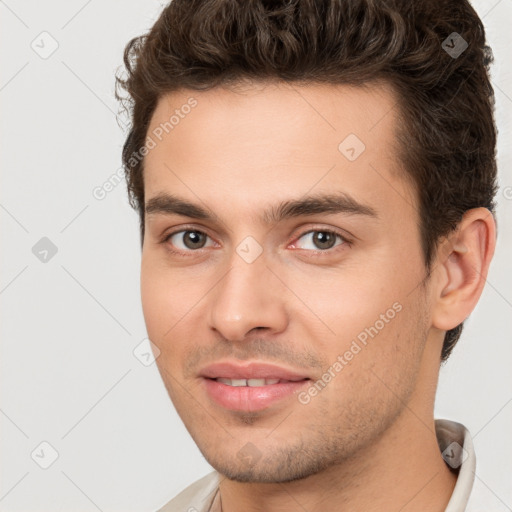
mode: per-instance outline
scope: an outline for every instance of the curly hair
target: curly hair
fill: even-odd
[[[244,81],[281,81],[306,85],[319,83],[358,85],[380,82],[388,83],[397,94],[401,122],[398,130],[399,158],[418,195],[422,246],[428,277],[438,241],[454,230],[467,210],[484,206],[494,215],[496,190],[496,128],[494,120],[494,94],[489,75],[489,67],[493,60],[492,51],[486,43],[483,24],[467,0],[431,0],[419,2],[398,0],[172,0],[164,9],[148,33],[130,40],[124,51],[125,76],[116,75],[116,97],[130,117],[130,128],[121,154],[127,183],[130,205],[139,212],[141,244],[144,238],[144,209],[143,158],[133,158],[145,144],[148,127],[158,101],[163,95],[181,89],[202,91],[219,86],[228,87]],[[461,324],[446,333],[441,356],[442,363],[448,358],[462,331]]]

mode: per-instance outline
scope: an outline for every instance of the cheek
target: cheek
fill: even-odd
[[[424,326],[409,320],[408,315],[418,318],[418,310],[413,311],[410,304],[403,304],[403,308],[385,325],[370,320],[366,326],[353,328],[357,335],[337,338],[339,342],[335,350],[330,349],[330,361],[332,377],[326,372],[322,378],[323,382],[328,382],[326,388],[318,393],[317,406],[326,411],[325,423],[336,429],[343,425],[357,437],[372,423],[385,423],[397,414],[408,400],[415,387],[420,364],[425,332]]]
[[[148,250],[142,257],[141,272],[140,280],[142,305],[145,318],[153,325],[163,322],[169,324],[180,312],[184,305],[187,301],[186,297],[189,292],[190,288],[185,282],[179,269],[173,269],[166,265],[164,259],[153,253]]]
[[[164,346],[164,342],[172,333],[172,328],[184,313],[180,311],[183,306],[183,287],[173,276],[171,270],[163,266],[161,262],[147,255],[143,255],[141,269],[141,278],[140,282],[142,309],[149,338],[160,346]]]
[[[342,356],[343,374],[346,376],[337,381],[354,378],[352,371],[365,373],[370,366],[395,371],[400,364],[406,365],[419,359],[421,340],[428,326],[424,323],[425,304],[419,300],[419,290],[411,294],[420,279],[419,266],[402,265],[402,272],[390,271],[390,265],[367,265],[363,268],[355,269],[344,269],[343,275],[331,275],[329,279],[314,280],[315,286],[311,286],[312,281],[311,276],[303,277],[297,284],[303,287],[307,305],[316,317],[311,316],[313,322],[319,326],[317,318],[321,319],[323,325],[329,327],[321,337],[317,332],[310,331],[309,337],[316,351],[323,354],[331,366],[338,360],[338,356]]]
[[[161,352],[157,362],[168,368],[177,366],[189,344],[189,340],[197,337],[197,329],[200,324],[199,320],[204,302],[204,296],[207,290],[201,285],[205,279],[188,275],[181,268],[170,268],[160,259],[149,254],[142,257],[140,289],[143,314],[149,339],[158,346]]]
[[[344,341],[355,337],[358,333],[371,326],[390,308],[397,299],[400,292],[395,292],[383,278],[383,272],[371,272],[367,269],[355,268],[343,268],[331,273],[320,272],[304,274],[291,280],[294,292],[308,307],[310,311],[308,323],[319,322],[319,328],[323,325],[327,328],[331,339],[328,344],[332,344],[334,337]],[[389,314],[393,315],[394,311]]]
[[[167,316],[162,313],[167,310],[167,298],[165,292],[165,288],[161,280],[157,278],[157,272],[148,265],[143,263],[141,270],[141,298],[143,313],[149,337],[152,339],[160,337],[156,334],[162,331],[162,324],[167,321]]]

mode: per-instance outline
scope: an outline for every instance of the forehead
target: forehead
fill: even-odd
[[[156,194],[167,191],[192,199],[210,200],[209,205],[214,207],[218,197],[229,197],[232,205],[254,209],[276,200],[314,192],[341,191],[368,203],[380,204],[384,201],[413,201],[409,186],[402,178],[395,132],[397,121],[397,102],[392,90],[384,85],[360,87],[324,85],[252,84],[232,90],[219,88],[203,91],[182,90],[168,94],[160,99],[151,120],[147,134],[153,147],[145,157],[144,178],[146,201]]]

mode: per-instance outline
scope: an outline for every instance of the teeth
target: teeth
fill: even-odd
[[[247,381],[247,385],[251,387],[262,386],[266,385],[265,384],[265,379],[248,379]]]
[[[247,385],[251,387],[263,386],[268,385],[277,384],[279,381],[279,379],[248,379],[247,381]]]
[[[281,380],[279,379],[236,379],[218,378],[215,380],[221,383],[235,387],[247,386],[250,387],[257,387],[269,385],[276,384]]]

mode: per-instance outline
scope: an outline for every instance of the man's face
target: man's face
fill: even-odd
[[[144,173],[146,213],[141,278],[142,304],[149,337],[161,352],[156,362],[170,396],[187,429],[210,464],[229,478],[242,481],[282,482],[313,474],[368,449],[427,387],[421,380],[422,357],[430,326],[430,304],[421,282],[425,275],[415,193],[400,171],[395,140],[396,117],[395,100],[388,89],[320,86],[259,85],[237,93],[223,89],[173,92],[160,100],[147,133],[157,145],[146,156]],[[334,196],[330,212],[312,201],[300,209],[280,208],[284,203]],[[166,199],[167,194],[206,211],[207,218]]]

